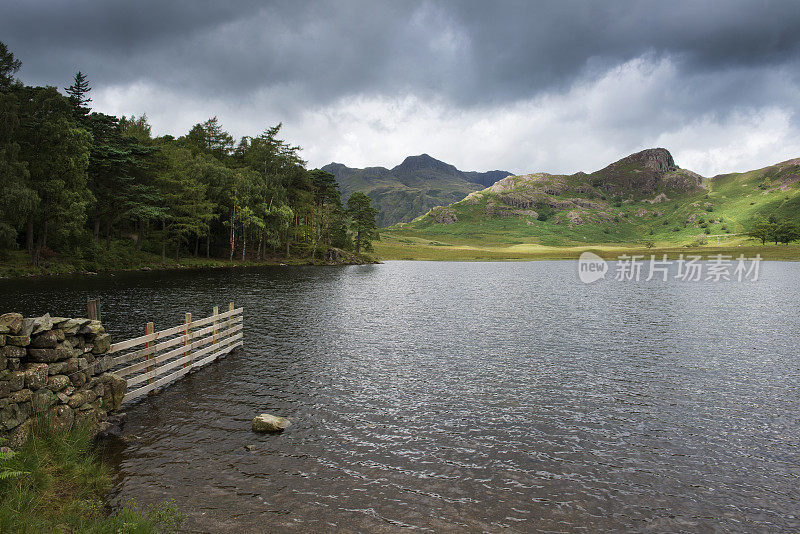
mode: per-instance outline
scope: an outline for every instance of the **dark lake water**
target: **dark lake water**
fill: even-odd
[[[199,318],[232,300],[245,308],[244,348],[126,409],[128,442],[104,454],[119,474],[111,499],[116,504],[132,498],[145,505],[172,497],[189,516],[184,526],[189,532],[340,531],[594,532],[603,531],[779,532],[800,530],[800,263],[764,263],[757,282],[578,282],[575,261],[514,263],[457,263],[395,262],[372,266],[196,271],[0,282],[0,310],[83,316],[86,296],[101,296],[106,327],[117,341],[141,333],[147,320],[155,320],[157,330],[178,324],[187,310]],[[281,435],[256,435],[249,430],[252,417],[262,411],[290,417],[294,425]]]

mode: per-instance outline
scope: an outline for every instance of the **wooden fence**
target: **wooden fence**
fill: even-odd
[[[232,301],[227,312],[219,313],[218,307],[214,307],[211,316],[192,321],[191,313],[186,313],[184,323],[168,329],[156,332],[152,322],[146,324],[145,335],[113,344],[107,354],[113,354],[113,372],[127,381],[127,390],[122,402],[135,399],[169,383],[229,352],[234,348],[242,345],[242,316],[243,308],[235,308]]]

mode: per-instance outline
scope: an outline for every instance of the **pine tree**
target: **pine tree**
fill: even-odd
[[[87,206],[94,198],[86,187],[91,135],[74,122],[70,102],[54,88],[26,87],[20,90],[20,127],[17,137],[20,147],[20,159],[27,162],[30,179],[29,186],[39,198],[36,208],[28,217],[28,244],[32,249],[32,262],[38,265],[41,250],[47,245],[48,234],[64,238],[82,231]],[[32,247],[34,230],[37,234],[36,245]]]
[[[357,254],[360,254],[362,247],[366,251],[372,250],[371,241],[381,239],[377,230],[376,218],[377,210],[371,206],[371,200],[368,196],[361,192],[356,191],[350,197],[348,201],[348,212],[352,219],[351,228],[355,235],[355,250]]]
[[[19,106],[15,92],[4,93],[0,92],[0,184],[3,184],[3,193],[0,197],[0,248],[16,248],[18,231],[24,224],[27,216],[32,213],[38,202],[38,196],[30,187],[30,176],[26,162],[20,159],[20,147],[17,141],[20,134],[19,129]]]
[[[15,82],[14,74],[21,68],[21,61],[16,59],[3,42],[0,42],[0,91],[10,88]]]
[[[75,119],[82,123],[91,110],[87,104],[93,100],[87,96],[91,89],[87,77],[79,70],[74,77],[73,84],[65,89],[68,96],[75,109]]]

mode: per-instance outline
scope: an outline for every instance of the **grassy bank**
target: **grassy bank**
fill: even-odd
[[[90,432],[84,427],[76,426],[68,433],[55,431],[49,424],[38,421],[33,425],[29,439],[22,449],[13,455],[7,451],[0,453],[0,533],[142,533],[174,531],[182,521],[182,515],[170,502],[143,512],[130,503],[120,510],[109,512],[102,498],[111,485],[110,470],[93,455]]]
[[[31,264],[30,256],[24,251],[4,251],[0,257],[0,278],[14,278],[32,276],[48,276],[81,273],[114,272],[136,270],[163,270],[209,268],[244,267],[275,265],[322,265],[327,263],[319,257],[304,256],[301,251],[294,252],[288,259],[282,254],[268,256],[258,261],[251,259],[242,261],[240,256],[232,261],[222,258],[211,258],[188,256],[179,258],[167,257],[162,265],[160,255],[137,249],[128,242],[115,240],[107,250],[104,245],[87,258],[70,257],[49,252],[45,253],[38,267]],[[371,257],[362,255],[358,260],[367,263],[374,261]]]
[[[650,256],[655,255],[660,257],[664,254],[673,259],[681,255],[699,255],[705,258],[719,254],[731,255],[737,257],[742,254],[749,259],[759,253],[764,260],[800,261],[800,245],[761,245],[740,237],[729,238],[719,243],[711,241],[708,245],[687,247],[668,242],[654,242],[652,249],[637,243],[624,243],[589,245],[551,246],[534,243],[517,242],[513,243],[458,238],[446,239],[433,239],[429,236],[411,231],[393,231],[381,232],[381,241],[374,242],[375,254],[383,260],[479,261],[536,260],[577,259],[582,252],[589,250],[607,259],[615,259],[621,254]]]

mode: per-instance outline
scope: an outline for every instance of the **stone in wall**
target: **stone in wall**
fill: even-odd
[[[59,429],[67,430],[77,422],[88,422],[96,427],[106,419],[108,413],[119,410],[127,382],[109,371],[113,364],[113,356],[106,354],[112,341],[100,322],[87,319],[52,317],[48,314],[40,317],[26,318],[17,313],[0,314],[0,438],[5,439],[8,445],[15,448],[21,446],[27,438],[32,417],[45,417]]]

